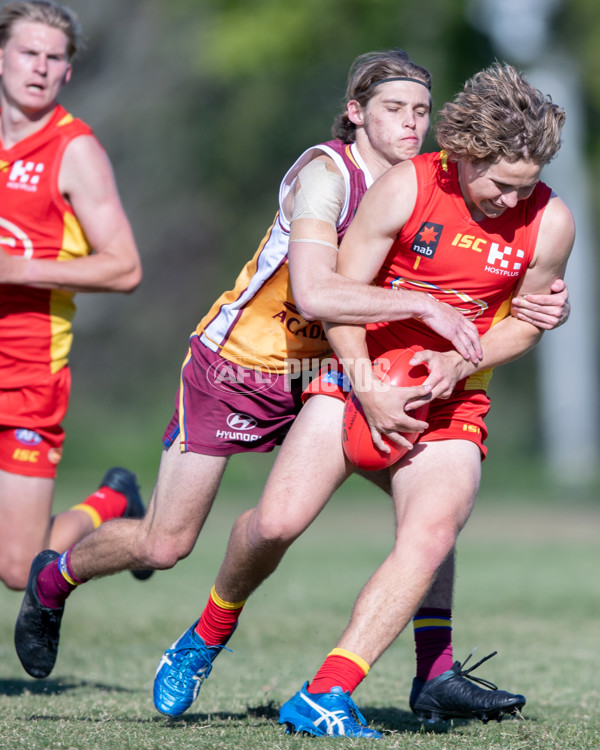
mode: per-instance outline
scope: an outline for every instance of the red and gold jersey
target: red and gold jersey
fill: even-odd
[[[510,313],[510,303],[516,286],[533,258],[541,219],[551,194],[550,187],[539,182],[530,197],[521,201],[498,217],[477,222],[473,220],[462,196],[458,180],[457,164],[447,161],[442,152],[417,156],[412,160],[417,174],[418,195],[415,207],[384,262],[375,283],[383,287],[425,292],[457,309],[477,325],[480,335]],[[388,350],[418,343],[426,348],[441,351],[451,349],[451,344],[418,320],[411,319],[396,323],[369,324],[369,348],[371,356],[375,357]],[[467,383],[468,388],[485,388],[491,375],[490,371],[474,375]]]
[[[331,351],[321,322],[305,320],[296,307],[292,294],[288,265],[288,248],[290,233],[290,218],[285,211],[286,199],[293,189],[299,172],[309,161],[324,154],[332,158],[342,173],[346,188],[346,198],[337,222],[338,243],[343,236],[366,190],[372,179],[355,146],[336,140],[312,147],[303,153],[286,174],[280,186],[279,208],[274,221],[253,258],[245,265],[237,279],[233,289],[222,294],[199,324],[196,333],[207,347],[225,358],[248,368],[280,373],[286,372],[286,363],[291,359],[299,360],[307,369],[314,366],[313,358],[321,358]]]
[[[8,254],[34,259],[68,260],[88,255],[91,250],[70,205],[59,192],[58,177],[63,153],[69,142],[79,136],[93,134],[88,126],[68,113],[64,108],[58,105],[50,120],[42,129],[6,150],[0,142],[0,247]],[[49,373],[56,373],[67,364],[72,338],[71,321],[75,311],[72,292],[6,284],[0,286],[0,383],[2,388],[16,388],[24,385],[45,382]]]

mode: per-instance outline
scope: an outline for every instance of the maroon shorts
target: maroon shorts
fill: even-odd
[[[287,376],[244,368],[223,358],[209,349],[194,335],[190,340],[190,347],[182,367],[180,385],[176,399],[175,411],[163,435],[163,443],[167,448],[179,438],[181,451],[218,456],[225,456],[242,452],[268,452],[281,443],[302,405],[301,399],[302,381],[290,380]]]
[[[69,399],[71,379],[69,367],[64,367],[56,374],[49,377],[46,383],[11,389],[0,389],[0,469],[11,473],[28,476],[46,478],[55,478],[57,466],[61,459],[65,432],[60,424],[66,413]]]

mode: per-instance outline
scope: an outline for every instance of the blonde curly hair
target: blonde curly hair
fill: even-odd
[[[562,128],[566,117],[564,109],[553,103],[550,96],[546,96],[529,84],[522,75],[512,65],[496,63],[472,76],[465,84],[463,90],[441,109],[434,129],[439,146],[446,152],[450,160],[487,161],[494,162],[502,158],[512,163],[519,160],[531,161],[542,166],[551,161],[560,149]]]

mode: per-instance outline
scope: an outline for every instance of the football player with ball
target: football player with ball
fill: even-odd
[[[366,726],[350,696],[371,668],[412,619],[452,549],[471,512],[479,486],[486,431],[484,420],[490,404],[486,391],[493,368],[522,356],[540,340],[543,330],[508,315],[512,295],[549,290],[552,281],[563,274],[575,237],[573,217],[561,199],[539,179],[543,167],[558,153],[565,112],[526,81],[512,66],[497,63],[473,76],[451,102],[442,108],[436,130],[440,153],[424,154],[389,169],[366,194],[339,249],[337,271],[358,282],[399,289],[421,289],[461,311],[478,326],[484,357],[477,365],[461,356],[416,317],[403,322],[365,326],[341,324],[327,326],[329,338],[362,404],[376,447],[385,452],[384,435],[393,439],[408,426],[404,411],[429,404],[426,425],[416,446],[389,469],[397,524],[393,549],[360,592],[347,628],[312,680],[281,707],[280,720],[291,731],[371,737],[382,736]],[[429,397],[413,399],[407,407],[394,389],[377,387],[370,361],[418,343],[424,348],[410,359],[411,366],[427,365]],[[429,717],[446,714],[439,698],[450,694],[456,678],[467,673],[457,664],[422,687],[415,681],[411,703],[418,714]],[[524,696],[506,696],[505,713],[513,713],[525,704]],[[490,700],[489,711],[482,707],[479,719],[501,718]],[[312,467],[318,477],[323,461]],[[286,497],[289,504],[300,498]]]
[[[239,275],[234,290],[221,296],[199,325],[182,372],[181,399],[164,438],[165,448],[149,513],[145,521],[112,522],[44,567],[30,582],[16,629],[22,663],[30,674],[40,677],[51,673],[57,654],[60,623],[67,596],[88,579],[130,568],[169,568],[191,551],[211,507],[229,456],[240,451],[267,450],[284,441],[259,505],[236,520],[225,559],[202,616],[165,652],[155,676],[154,699],[157,710],[174,717],[188,709],[234,629],[246,598],[275,569],[288,546],[305,530],[353,468],[343,455],[341,440],[343,401],[317,394],[300,410],[300,389],[287,387],[285,360],[328,356],[329,346],[325,336],[308,336],[322,319],[359,324],[417,318],[475,368],[482,355],[477,326],[459,311],[423,291],[383,289],[335,273],[337,248],[367,187],[388,168],[418,155],[430,122],[430,75],[399,49],[366,54],[357,59],[350,73],[347,110],[334,125],[334,140],[310,148],[294,163],[282,182],[278,215],[256,254]],[[422,607],[416,628],[418,691],[452,666],[450,614],[454,563],[450,555]],[[525,699],[500,691],[486,691],[453,674],[454,692],[444,707],[453,715],[477,716],[485,705],[497,713]],[[535,325],[554,327],[563,323],[569,308],[564,282],[557,280],[553,292],[524,300],[519,313]],[[244,371],[230,394],[207,382],[206,374],[231,365]],[[395,391],[402,402],[430,393],[429,385]],[[260,439],[250,443],[235,427],[243,417]],[[405,416],[402,427],[421,432],[427,423]],[[374,472],[372,479],[389,492],[391,476]],[[57,603],[52,611],[38,605],[39,590]],[[452,713],[458,688],[463,696],[460,714]],[[271,378],[271,388],[264,390],[265,378]],[[295,457],[304,455],[301,468]],[[265,362],[268,370],[256,373]]]
[[[341,439],[344,396],[335,372],[329,385],[339,399],[318,392],[308,399],[282,445],[258,506],[240,516],[234,525],[225,557],[201,617],[165,652],[155,679],[155,706],[166,715],[179,715],[193,703],[203,680],[210,675],[215,659],[229,641],[247,598],[277,566],[290,544],[311,524],[335,490],[354,470],[343,454]],[[324,164],[309,163],[310,170],[299,172],[289,248],[290,273],[296,304],[306,317],[330,317],[355,324],[382,291],[400,294],[406,306],[406,315],[397,314],[397,329],[414,323],[423,341],[445,349],[461,348],[456,362],[469,362],[474,371],[480,360],[470,327],[456,325],[468,319],[438,295],[424,294],[422,288],[392,290],[349,278],[349,284],[332,287],[336,256],[336,224],[320,204],[345,206],[351,197],[343,192],[336,201],[335,167],[326,160]],[[349,143],[353,161],[375,177],[418,152],[429,123],[429,76],[397,51],[361,56],[350,72],[346,111],[333,130],[343,142]],[[497,717],[517,709],[525,700],[521,695],[483,688],[470,681],[452,659],[451,618],[453,559],[450,549],[443,548],[445,559],[429,592],[419,589],[420,602],[411,602],[411,615],[415,615],[417,671],[410,703],[418,715],[453,717]],[[331,693],[330,685],[320,679],[313,681],[302,698],[324,700],[328,707],[316,709],[342,718],[331,723],[331,733],[361,734],[363,730],[352,718],[348,702],[353,680],[363,676],[369,665],[360,654],[348,658],[349,650],[332,655],[327,667],[334,665],[335,687],[343,686],[341,693]],[[436,396],[452,386],[448,376],[441,380],[434,369],[432,385],[393,390],[402,430],[423,432],[428,424],[404,414],[404,403],[426,393]],[[404,462],[390,472],[374,472],[371,478],[389,491],[391,475],[402,475]],[[486,394],[475,390],[476,426],[487,403]],[[433,582],[433,562],[420,557],[420,576]],[[563,267],[558,263],[554,279],[523,291],[547,291]],[[320,291],[329,305],[327,314],[311,301]],[[431,534],[424,549],[439,541],[436,527],[424,525]],[[518,324],[537,335],[541,320]],[[509,301],[514,279],[505,283],[503,302]],[[406,625],[405,613],[399,613],[399,627]],[[369,258],[369,243],[363,245],[363,257]],[[319,379],[314,389],[328,392]],[[501,278],[491,274],[493,286]],[[507,314],[511,304],[505,304],[502,309]],[[551,297],[543,296],[540,301],[551,302]],[[472,448],[479,460],[480,448]],[[482,444],[482,434],[473,435]],[[386,605],[378,615],[385,616]],[[400,342],[404,348],[412,341]]]

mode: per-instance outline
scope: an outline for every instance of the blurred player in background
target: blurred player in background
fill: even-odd
[[[302,382],[287,379],[286,366],[290,359],[313,361],[331,352],[319,319],[361,322],[420,317],[466,357],[480,357],[477,329],[458,312],[424,294],[365,287],[335,273],[337,248],[367,187],[391,165],[413,157],[420,151],[430,118],[429,73],[413,63],[401,49],[360,56],[351,72],[349,112],[336,124],[335,140],[308,149],[289,170],[281,185],[279,213],[256,254],[242,271],[233,290],[219,297],[190,340],[176,412],[164,435],[165,446],[155,493],[145,522],[132,523],[113,522],[71,549],[62,559],[48,563],[37,577],[36,592],[54,601],[53,613],[36,605],[34,592],[27,593],[17,628],[21,660],[29,673],[39,677],[50,673],[56,657],[60,622],[66,596],[56,582],[62,564],[70,588],[90,578],[134,567],[169,567],[191,552],[217,492],[229,456],[242,451],[268,451],[281,442],[300,409]],[[176,654],[164,657],[174,670],[155,694],[156,706],[165,713],[177,716],[191,704],[214,656],[227,638],[241,609],[219,600],[219,593],[212,593],[209,605],[220,627],[213,617],[210,636],[191,628]],[[566,293],[526,302],[525,313],[539,303],[550,325],[558,325],[565,313]],[[449,618],[443,618],[443,652],[450,653]],[[445,601],[450,602],[452,594],[452,567],[444,583]],[[39,624],[45,615],[55,615],[55,626],[40,630]],[[171,685],[178,684],[181,694],[169,695]],[[439,640],[429,649],[439,653]]]
[[[70,510],[51,518],[56,471],[61,459],[64,433],[61,423],[67,410],[70,387],[68,357],[72,338],[71,321],[75,311],[73,300],[75,292],[132,292],[141,281],[141,265],[131,228],[121,205],[110,162],[89,127],[59,106],[56,98],[71,76],[71,60],[81,42],[77,18],[67,9],[51,1],[33,0],[4,4],[0,9],[0,492],[0,578],[9,589],[25,589],[33,557],[47,547],[61,552],[110,518],[145,514],[133,474],[121,468],[108,471],[97,491]]]

